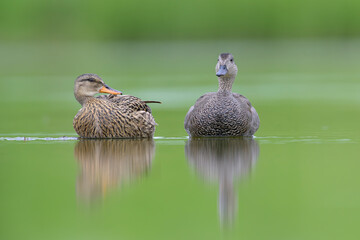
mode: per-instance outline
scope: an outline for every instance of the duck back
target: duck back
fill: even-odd
[[[146,103],[135,97],[131,96],[101,96],[97,98],[93,98],[84,104],[75,117],[73,123],[74,129],[81,137],[86,138],[151,138],[154,134],[156,122],[151,114],[151,109]]]

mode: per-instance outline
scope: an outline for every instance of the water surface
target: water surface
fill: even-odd
[[[3,91],[0,97],[1,108],[0,129],[0,239],[270,239],[359,239],[358,220],[360,213],[359,170],[360,128],[360,103],[359,40],[349,41],[293,41],[185,42],[165,43],[161,42],[94,44],[13,44],[0,46],[4,53],[0,58],[0,82],[7,88],[17,91]],[[86,72],[98,73],[110,86],[145,99],[163,101],[162,105],[153,105],[152,110],[158,126],[153,140],[78,140],[72,126],[72,119],[80,107],[73,97],[73,82],[76,76]],[[249,97],[260,116],[261,126],[254,139],[188,139],[182,122],[188,109],[202,93],[216,90],[217,84],[214,70],[217,54],[224,51],[232,52],[239,67],[239,75],[232,90]]]

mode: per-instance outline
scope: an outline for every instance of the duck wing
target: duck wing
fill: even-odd
[[[260,120],[258,114],[255,109],[247,98],[241,94],[233,93],[233,97],[239,102],[241,106],[244,106],[244,108],[243,108],[250,120],[249,125],[249,127],[246,134],[243,135],[248,136],[246,135],[250,136],[253,135],[258,129],[259,128]]]
[[[120,108],[124,108],[133,112],[143,111],[151,113],[151,108],[147,105],[147,101],[142,101],[141,99],[134,96],[126,95],[101,95],[96,98],[107,100],[112,102],[119,106]]]

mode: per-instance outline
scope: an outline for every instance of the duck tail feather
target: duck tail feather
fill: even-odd
[[[143,101],[146,103],[155,103],[162,104],[162,102],[158,101]]]

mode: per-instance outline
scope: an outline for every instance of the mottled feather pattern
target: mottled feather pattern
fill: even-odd
[[[189,135],[194,137],[203,136],[250,136],[254,134],[258,127],[256,127],[256,121],[258,124],[258,117],[256,112],[247,98],[239,94],[234,93],[230,94],[224,94],[220,92],[208,93],[200,97],[192,108],[190,108],[185,120],[185,128]]]
[[[189,110],[185,118],[184,127],[188,134],[192,137],[221,136],[251,136],[258,130],[260,121],[259,117],[255,109],[247,98],[237,93],[232,93],[232,86],[238,71],[238,69],[234,61],[232,54],[228,53],[220,53],[215,69],[217,78],[218,76],[219,87],[217,92],[208,93],[200,97],[196,102]]]
[[[96,98],[108,100],[114,103],[118,104],[119,107],[124,107],[124,109],[123,110],[127,112],[132,111],[145,111],[151,113],[151,110],[149,106],[143,101],[141,99],[134,96],[126,95],[101,95]]]
[[[88,138],[151,138],[154,134],[156,122],[151,114],[151,109],[147,104],[137,97],[124,95],[124,96],[103,95],[96,98],[93,98],[86,102],[76,115],[73,122],[74,128],[81,137]]]

